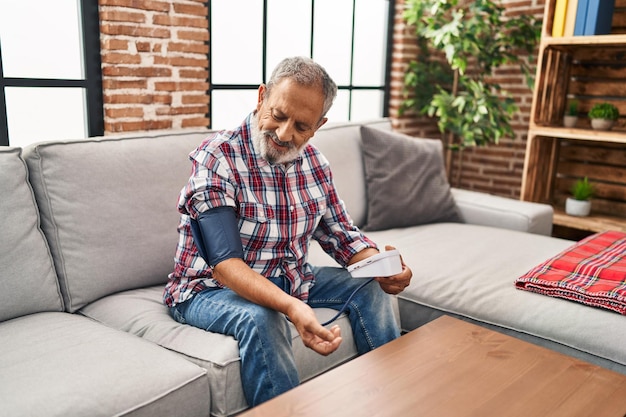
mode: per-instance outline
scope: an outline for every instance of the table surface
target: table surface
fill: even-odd
[[[394,341],[311,380],[288,392],[242,414],[246,417],[317,416],[506,416],[563,416],[626,417],[626,376],[482,327],[444,316],[401,337]]]

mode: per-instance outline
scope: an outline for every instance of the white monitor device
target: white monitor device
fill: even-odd
[[[351,274],[353,278],[385,277],[395,275],[402,271],[402,265],[400,255],[398,250],[389,250],[367,258],[349,266],[347,269]]]

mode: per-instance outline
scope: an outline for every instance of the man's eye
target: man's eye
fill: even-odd
[[[272,114],[273,119],[278,120],[276,121],[280,121],[285,120],[285,117],[280,115],[274,114]]]

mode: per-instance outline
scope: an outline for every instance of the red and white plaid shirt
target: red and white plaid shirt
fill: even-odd
[[[251,113],[236,131],[223,131],[213,134],[191,153],[192,171],[188,184],[181,191],[178,207],[180,213],[179,238],[175,258],[175,267],[164,290],[164,303],[170,307],[188,300],[196,293],[210,287],[221,286],[212,277],[212,271],[200,256],[192,238],[190,227],[190,216],[196,218],[199,213],[220,206],[232,206],[237,214],[245,261],[253,270],[266,277],[285,277],[291,282],[291,295],[306,301],[315,278],[306,259],[311,237],[341,265],[345,266],[353,255],[366,248],[377,246],[355,227],[336,191],[327,159],[311,144],[307,144],[300,157],[289,166],[269,165],[254,148],[250,131]]]

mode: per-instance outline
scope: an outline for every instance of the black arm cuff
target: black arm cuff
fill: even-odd
[[[238,258],[243,259],[243,249],[238,227],[238,222],[236,214],[232,207],[224,206],[214,208],[200,214],[197,219],[191,219],[191,229],[194,241],[201,256],[210,267],[212,268],[222,261],[232,258]]]

